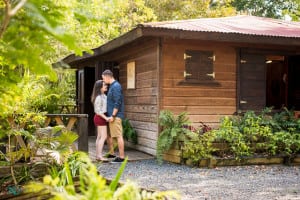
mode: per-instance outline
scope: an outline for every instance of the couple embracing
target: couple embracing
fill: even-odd
[[[119,82],[114,79],[113,73],[109,70],[105,70],[102,74],[102,79],[95,82],[92,95],[91,100],[94,106],[94,113],[95,111],[94,120],[95,125],[97,128],[96,151],[96,161],[108,162],[108,158],[113,158],[112,163],[123,163],[125,155],[124,150],[123,130],[122,125],[122,119],[124,119],[124,101],[122,92],[122,88]],[[113,141],[114,137],[117,141],[119,152],[119,157],[115,156],[114,152]],[[109,153],[105,158],[102,154],[103,149],[105,141],[106,140],[109,147]],[[106,97],[105,93],[107,90],[107,85],[110,85],[109,90]],[[109,132],[108,134],[107,125],[109,126]]]

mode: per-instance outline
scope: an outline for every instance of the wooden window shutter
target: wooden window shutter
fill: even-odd
[[[184,74],[186,82],[197,82],[210,81],[214,80],[214,75],[213,66],[214,58],[215,60],[214,53],[211,51],[202,51],[190,50],[186,50],[185,55],[184,53],[185,65],[185,70]]]

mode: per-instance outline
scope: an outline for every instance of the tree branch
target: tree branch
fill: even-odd
[[[10,0],[3,0],[6,6],[5,5],[5,10],[4,19],[0,29],[0,37],[1,39],[8,25],[10,20],[10,16],[9,14],[11,9],[11,5],[9,1]]]
[[[22,8],[27,1],[28,0],[22,0],[15,6],[14,10],[13,8],[9,14],[10,14],[10,18],[11,17],[16,14],[18,10]]]
[[[5,7],[5,14],[4,19],[2,25],[0,29],[0,37],[1,39],[3,35],[6,30],[11,18],[12,17],[16,14],[18,10],[22,8],[27,1],[28,0],[21,0],[12,10],[11,5],[11,4],[9,0],[3,0],[6,6]]]

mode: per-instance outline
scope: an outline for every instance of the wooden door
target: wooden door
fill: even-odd
[[[266,103],[266,70],[265,57],[264,55],[260,55],[248,53],[241,53],[240,57],[239,80],[238,85],[239,83],[239,96],[238,109],[244,111],[249,110],[253,110],[260,111],[265,107]]]

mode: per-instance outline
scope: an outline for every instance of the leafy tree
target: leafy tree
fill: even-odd
[[[113,0],[109,1],[105,0],[91,0],[87,1],[77,0],[76,6],[73,7],[77,14],[80,12],[81,16],[76,16],[78,19],[71,15],[68,18],[68,22],[64,25],[75,34],[76,38],[81,38],[76,42],[82,46],[88,49],[96,48],[104,43],[109,41],[130,30],[138,24],[155,20],[156,16],[154,15],[153,10],[145,5],[144,0]],[[57,51],[55,56],[52,55],[52,62],[55,62],[70,53],[68,49],[54,42],[52,43],[58,47],[59,51]]]
[[[232,5],[232,0],[221,0],[215,1],[217,0],[212,0],[210,4],[210,10],[208,12],[207,17],[217,17],[232,16],[237,14],[236,10]]]
[[[84,51],[90,51],[89,49],[96,47],[110,40],[131,29],[138,23],[155,20],[155,16],[150,8],[146,7],[143,0],[115,0],[111,1],[101,0],[74,0],[56,1],[46,0],[42,1],[38,0],[34,0],[28,1],[24,0],[16,1],[2,0],[0,3],[0,49],[1,53],[0,58],[0,111],[4,111],[7,103],[13,105],[21,91],[17,85],[23,78],[25,73],[40,75],[47,75],[50,81],[57,81],[57,74],[52,68],[51,64],[56,62],[63,57],[72,52],[79,55]]]
[[[102,28],[99,34],[103,39],[104,43],[105,42],[119,36],[120,35],[129,31],[137,25],[137,24],[156,20],[156,17],[152,9],[146,6],[143,0],[114,0],[112,1],[105,1],[104,5],[104,9],[101,22],[102,24]]]
[[[80,56],[83,47],[76,45],[77,39],[71,30],[67,30],[65,26],[69,16],[78,16],[73,8],[76,4],[76,0],[56,1],[46,0],[42,1],[38,0],[25,1],[27,0],[14,1],[4,0],[0,2],[0,53],[0,112],[6,111],[6,105],[9,104],[13,105],[14,102],[19,101],[19,95],[21,91],[17,84],[22,80],[25,74],[31,73],[39,75],[46,75],[50,80],[54,81],[58,80],[56,74],[51,65],[51,56],[56,52],[57,46],[53,45],[53,40],[62,46],[66,46],[71,51],[73,51]]]
[[[235,10],[231,5],[231,0],[224,0],[220,1],[208,0],[199,1],[195,0],[145,0],[146,5],[154,10],[155,14],[156,14],[159,21],[170,20],[176,20],[196,18],[203,17],[212,17],[229,16],[235,14]]]
[[[295,20],[299,20],[299,11],[300,7],[299,6],[300,1],[298,0],[233,0],[233,1],[232,5],[239,11],[243,13],[251,14],[252,15],[265,17],[276,18],[283,18],[286,16],[284,15],[289,15]]]
[[[18,85],[20,92],[18,95],[18,101],[12,104],[8,104],[6,108],[8,113],[12,111],[19,113],[25,113],[29,111],[36,112],[59,113],[61,108],[60,105],[75,105],[75,74],[74,70],[64,69],[55,69],[58,76],[58,81],[54,82],[49,81],[47,77],[45,76],[26,75]]]
[[[293,7],[292,11],[287,10],[283,10],[283,14],[284,16],[287,15],[291,17],[293,21],[299,21],[300,19],[300,0],[294,0],[293,3]]]

